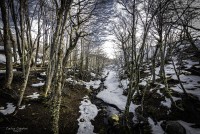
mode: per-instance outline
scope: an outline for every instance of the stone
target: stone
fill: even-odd
[[[166,134],[186,134],[186,130],[185,129],[179,122],[173,121],[165,121],[161,123],[161,126],[164,131],[168,133]]]
[[[117,125],[119,121],[119,116],[115,114],[112,114],[108,119],[109,124],[113,126]]]
[[[85,121],[82,117],[80,120],[80,122],[84,122]]]

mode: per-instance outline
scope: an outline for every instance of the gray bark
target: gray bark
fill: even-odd
[[[13,72],[12,57],[12,53],[10,41],[9,28],[9,24],[8,15],[6,9],[6,5],[5,0],[1,0],[0,3],[2,17],[3,25],[4,25],[3,27],[4,35],[3,33],[4,37],[4,45],[6,60],[6,75],[5,88],[11,89],[11,85],[13,78]]]

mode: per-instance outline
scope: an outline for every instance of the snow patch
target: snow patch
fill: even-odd
[[[164,134],[165,133],[161,127],[160,124],[163,122],[161,121],[156,123],[158,124],[155,124],[153,120],[152,120],[149,116],[148,121],[152,129],[152,134]]]
[[[6,73],[6,70],[0,70],[0,73]],[[18,70],[14,69],[13,68],[13,72],[16,72]]]
[[[143,80],[141,80],[143,81],[139,83],[139,85],[144,86],[148,85],[147,84],[147,82]]]
[[[4,50],[4,46],[0,46],[0,50]]]
[[[40,81],[40,83],[33,84],[30,86],[35,87],[39,87],[44,86],[45,83]]]
[[[90,75],[94,77],[97,75],[91,72]]]
[[[124,89],[127,89],[128,88],[129,80],[127,79],[123,80],[121,80],[121,83]]]
[[[193,65],[199,64],[199,62],[195,62],[191,60],[182,60],[184,61],[188,64],[184,65],[188,68],[186,69],[190,69]]]
[[[0,108],[0,113],[4,114],[5,115],[11,114],[15,111],[16,107],[12,104],[14,103],[7,103],[7,108],[6,109],[3,107]]]
[[[31,95],[27,96],[29,98],[33,99],[37,99],[39,96],[40,95],[36,92]]]
[[[39,74],[42,76],[46,76],[46,72],[43,72]]]
[[[170,99],[165,97],[165,101],[161,101],[161,103],[162,105],[167,107],[170,108],[171,108],[171,100]]]
[[[200,128],[193,128],[190,126],[195,124],[185,122],[180,120],[178,122],[186,129],[186,133],[189,134],[200,134]]]
[[[0,55],[0,63],[5,64],[6,63],[6,59],[5,55],[1,54]]]
[[[27,106],[23,105],[19,107],[20,110],[25,109],[25,107]]]
[[[161,93],[159,89],[155,92],[161,95],[162,96],[164,95]]]
[[[91,120],[95,120],[94,119],[97,115],[98,114],[98,110],[96,106],[97,105],[92,104],[88,97],[89,96],[87,96],[83,98],[83,101],[81,101],[81,104],[79,108],[81,110],[79,111],[81,114],[78,120],[79,124],[78,122],[79,128],[77,134],[94,134],[93,129],[94,131],[94,127],[91,123]]]
[[[90,89],[90,85],[91,86],[95,89],[96,89],[100,86],[98,85],[102,82],[99,80],[94,80],[96,81],[84,82],[84,84],[85,84],[87,89]]]

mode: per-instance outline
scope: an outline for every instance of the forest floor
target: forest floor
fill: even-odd
[[[5,95],[5,93],[1,88],[0,101],[0,134],[7,133],[31,133],[35,134],[40,133],[50,133],[51,127],[51,105],[48,101],[43,99],[39,96],[43,94],[43,84],[44,80],[43,77],[37,77],[33,74],[31,74],[25,94],[25,97],[21,107],[13,117],[13,113],[16,107],[17,99],[14,93],[9,93],[11,91],[7,91],[10,95]],[[79,110],[80,103],[83,97],[88,94],[88,90],[84,87],[79,85],[72,85],[68,83],[66,88],[64,88],[64,92],[62,98],[62,102],[60,114],[60,133],[77,133],[78,125],[78,119],[80,115]],[[19,79],[15,76],[12,87],[17,91],[21,83]],[[0,81],[4,81],[2,76]],[[3,87],[2,83],[0,83],[0,87]],[[10,96],[12,94],[12,97]]]

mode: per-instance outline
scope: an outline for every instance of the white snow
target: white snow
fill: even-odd
[[[25,107],[27,106],[23,105],[19,107],[20,110],[25,109]]]
[[[100,86],[98,85],[102,82],[100,80],[96,80],[94,81],[90,80],[90,82],[84,82],[84,84],[85,84],[87,89],[90,89],[90,85],[91,86],[95,89],[96,89]]]
[[[79,128],[77,134],[94,134],[93,129],[94,131],[94,127],[91,123],[91,120],[95,120],[94,119],[97,115],[98,114],[98,110],[96,106],[97,105],[92,104],[89,99],[87,95],[86,97],[83,98],[83,101],[81,101],[81,104],[79,108],[81,110],[79,111],[81,114],[78,120],[79,124],[78,122]]]
[[[193,94],[193,95],[198,97],[200,101],[200,86],[199,82],[200,80],[200,76],[190,75],[182,75],[184,74],[180,75],[180,79],[181,79],[183,85],[187,92]],[[169,88],[177,92],[182,93],[183,93],[183,89],[182,91],[180,84],[176,84],[178,85],[175,85],[172,87]],[[172,78],[173,79],[177,80],[177,79],[176,75],[173,75]]]
[[[46,72],[43,72],[39,74],[42,76],[46,76]]]
[[[69,82],[73,82],[73,79],[71,78],[67,78],[66,81]]]
[[[4,50],[4,46],[0,46],[0,50]]]
[[[200,128],[193,128],[190,126],[195,124],[185,122],[180,120],[178,121],[186,130],[186,134],[200,134]]]
[[[0,70],[0,73],[6,73],[6,70]],[[18,70],[14,69],[13,68],[13,72],[16,72]]]
[[[194,90],[188,90],[186,89],[186,92],[189,93],[199,98],[200,101],[200,91],[199,88],[198,89],[194,89]],[[174,90],[175,91],[180,93],[183,93],[183,90],[181,88],[179,84],[174,86],[174,87],[171,87],[170,89]],[[188,85],[188,87],[185,88],[191,87],[190,86],[194,86],[192,84]],[[184,86],[185,87],[185,86]]]
[[[188,68],[187,69],[191,68],[193,65],[199,64],[199,62],[195,62],[191,60],[182,60],[187,63],[184,65]]]
[[[6,62],[6,56],[4,54],[0,54],[0,63],[5,64]],[[20,63],[19,55],[17,53],[17,63]],[[12,57],[12,62],[14,62],[14,57]]]
[[[114,114],[119,115],[119,112],[116,108],[108,106],[106,110],[108,115],[108,116],[112,116]]]
[[[179,75],[180,78],[184,85],[184,83],[187,83],[185,84],[190,83],[195,86],[199,86],[199,83],[198,83],[200,80],[200,76],[192,75],[186,75],[183,74]],[[175,74],[174,76],[173,74],[172,79],[178,80],[177,76]],[[190,87],[193,88],[195,87]]]
[[[81,80],[77,80],[79,81],[72,79],[74,78],[69,77],[71,78],[67,78],[66,81],[73,84],[78,84],[83,85],[85,83]]]
[[[165,97],[165,101],[161,101],[161,103],[162,105],[167,107],[170,108],[171,108],[171,100],[170,99]]]
[[[157,122],[156,126],[153,120],[152,120],[149,116],[148,121],[152,129],[152,134],[164,134],[165,133],[161,127],[160,125],[162,121],[158,122]]]
[[[37,99],[39,96],[40,95],[36,92],[31,95],[27,96],[29,98],[33,99]]]
[[[41,81],[45,79],[43,79],[38,77],[36,78]]]
[[[161,95],[162,96],[164,95],[161,93],[159,89],[155,92]]]
[[[95,77],[97,75],[91,72],[91,74],[90,72],[91,76]]]
[[[150,73],[152,71],[148,70],[145,70],[144,73]]]
[[[35,87],[39,87],[44,86],[45,83],[40,81],[39,83],[33,84],[30,86]]]
[[[7,108],[6,109],[3,107],[0,108],[0,112],[5,115],[10,114],[14,112],[16,108],[13,104],[14,103],[7,103]]]
[[[125,110],[126,100],[127,102],[127,97],[123,95],[123,90],[117,85],[120,85],[118,79],[116,75],[117,74],[116,71],[110,70],[110,72],[109,70],[105,69],[105,72],[108,72],[109,71],[109,75],[108,76],[106,79],[105,83],[103,84],[108,88],[102,91],[97,94],[97,98],[99,98],[103,100],[104,102],[115,105],[116,106],[120,109],[123,110]],[[139,106],[132,104],[134,103],[131,103],[130,108],[130,112],[136,113],[135,112],[135,108]]]
[[[200,67],[200,65],[196,65],[195,67],[199,69]]]
[[[4,54],[0,54],[0,63],[5,64],[6,62],[6,58]]]
[[[147,84],[147,82],[143,80],[141,80],[143,81],[139,83],[139,85],[144,86],[148,85]]]
[[[127,89],[128,88],[129,80],[127,79],[123,79],[125,80],[121,80],[121,83],[124,89]]]
[[[161,84],[160,83],[160,88],[165,88],[165,85]]]
[[[175,101],[180,100],[182,99],[179,97],[175,97],[174,96],[171,98]]]
[[[165,72],[167,75],[171,75],[175,74],[175,72],[172,64],[167,64],[165,67]]]

